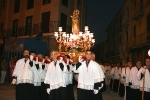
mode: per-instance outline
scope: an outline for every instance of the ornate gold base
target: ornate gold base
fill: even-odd
[[[63,53],[70,56],[70,57],[76,65],[77,61],[78,63],[78,57],[81,56],[85,56],[85,52],[79,52],[79,51],[75,49],[71,49],[70,51],[66,52],[60,52]]]

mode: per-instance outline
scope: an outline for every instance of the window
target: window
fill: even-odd
[[[32,9],[34,6],[34,0],[27,0],[27,9]]]
[[[42,0],[42,4],[44,5],[50,3],[52,1],[50,0]]]
[[[17,36],[18,24],[18,19],[14,20],[13,21],[12,32],[12,36],[15,37]]]
[[[126,33],[126,41],[128,41],[128,30]]]
[[[114,30],[113,37],[115,37],[116,28],[114,24]]]
[[[148,14],[147,19],[147,32],[149,32],[150,34],[150,14]]]
[[[80,4],[80,0],[78,0],[78,6]]]
[[[5,7],[5,0],[3,0],[2,3],[2,9],[6,8]]]
[[[136,34],[136,26],[134,26],[133,29],[133,35],[135,38]]]
[[[0,26],[0,31],[3,31],[3,23],[1,23]]]
[[[41,28],[43,33],[49,32],[49,28],[50,18],[50,12],[45,12],[43,13],[42,14],[42,19]]]
[[[119,27],[119,32],[123,31],[122,30],[122,26],[121,28],[122,24],[122,17],[120,17],[120,26],[119,24],[120,29]]]
[[[18,13],[20,8],[20,0],[15,0],[14,5],[14,13]]]
[[[66,15],[62,13],[61,14],[60,26],[63,27],[63,31],[66,31],[67,25],[67,15]]]
[[[134,0],[134,4],[136,7],[136,0]]]
[[[120,37],[120,45],[121,43],[121,35]]]
[[[32,29],[32,16],[28,16],[27,18],[26,16],[26,22],[25,31],[25,35],[31,35]]]
[[[62,4],[67,7],[68,7],[68,0],[62,0]]]

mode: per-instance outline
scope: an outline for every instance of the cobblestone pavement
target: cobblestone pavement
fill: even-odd
[[[15,86],[13,86],[9,84],[3,84],[5,85],[0,85],[0,100],[15,100]],[[120,97],[116,94],[118,93],[112,93],[108,90],[102,93],[103,97],[103,100],[122,100],[124,99]],[[75,91],[75,98],[76,96],[76,89]]]

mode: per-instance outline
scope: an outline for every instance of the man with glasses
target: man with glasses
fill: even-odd
[[[101,68],[98,63],[94,62],[96,61],[91,60],[92,58],[92,54],[91,50],[88,50],[85,52],[86,60],[83,60],[82,57],[79,57],[79,61],[76,65],[74,69],[74,72],[79,73],[77,91],[77,100],[102,100],[102,96],[100,91],[103,86],[102,80],[103,82],[104,78],[104,74]]]
[[[141,94],[142,96],[142,100],[150,100],[150,57],[148,57],[147,59],[146,57],[145,63],[146,65],[142,68],[139,70],[137,75],[139,80],[140,80],[140,90],[142,91]]]
[[[61,56],[58,56],[58,51],[52,51],[51,54],[50,54],[53,61],[49,64],[47,72],[44,83],[47,84],[47,92],[49,95],[49,100],[67,100],[67,95],[66,84],[64,74],[66,72],[67,68],[65,62],[63,60],[65,59]]]

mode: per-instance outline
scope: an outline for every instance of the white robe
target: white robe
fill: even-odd
[[[15,67],[13,74],[13,76],[17,77],[17,84],[22,83],[29,83],[33,84],[33,67],[30,66],[29,63],[30,60],[28,59],[25,64],[25,58],[21,58],[23,59],[18,60]]]
[[[47,65],[45,64],[39,63],[39,73],[41,80],[41,82],[44,82],[46,76],[47,70]],[[42,70],[42,65],[45,65],[45,68],[43,69]]]
[[[121,77],[123,77],[121,78],[125,77],[124,80],[124,84],[125,86],[129,86],[129,81],[130,69],[129,67],[125,67],[123,68],[122,69]]]
[[[106,85],[109,85],[110,81],[110,77],[111,67],[110,66],[106,66],[104,67],[106,72],[105,79]]]
[[[73,66],[71,65],[69,65],[70,69],[69,72],[67,69],[66,76],[66,85],[72,84],[73,76],[73,71],[72,73],[73,69]]]
[[[122,68],[117,69],[119,68],[116,67],[112,68],[110,75],[110,76],[112,79],[116,79],[119,80],[120,78],[119,73],[120,75],[121,69]]]
[[[141,79],[141,73],[144,73],[145,72],[145,84],[144,84],[144,91],[146,91],[146,92],[150,92],[150,73],[148,69],[145,69],[146,66],[144,66],[144,68],[141,68],[138,73],[137,76],[140,81],[140,89],[142,91],[143,88],[143,79],[144,77]],[[141,79],[141,80],[140,79]]]
[[[122,77],[120,77],[120,83],[124,84],[125,79]],[[121,75],[122,73],[123,68],[120,69],[122,70],[118,73]]]
[[[51,85],[50,86],[50,90],[58,89],[60,87],[66,87],[65,75],[67,68],[65,62],[62,62],[64,66],[63,71],[61,69],[59,65],[59,61],[58,60],[56,66],[54,65],[54,61],[53,61],[49,64],[45,79],[44,83],[47,84]]]
[[[40,74],[40,70],[38,68],[38,71],[35,65],[35,60],[34,62],[34,86],[41,86],[41,81]],[[36,62],[36,64],[37,64],[37,63]]]
[[[130,72],[129,81],[130,82],[133,84],[130,86],[132,89],[140,89],[140,81],[137,76],[138,70],[136,66],[132,68]],[[144,69],[142,67],[139,69]]]
[[[104,75],[104,74],[101,68],[98,63],[95,63],[97,62],[91,60],[89,63],[88,68],[86,65],[86,61],[80,62],[83,64],[76,70],[75,71],[74,69],[75,73],[79,73],[78,82],[78,88],[86,90],[94,90],[94,83],[98,83],[103,81]],[[76,65],[75,68],[76,69]]]

